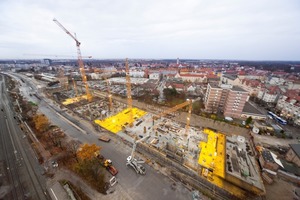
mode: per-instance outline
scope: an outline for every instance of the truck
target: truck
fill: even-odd
[[[109,159],[105,159],[103,164],[106,169],[114,176],[118,173],[118,170],[112,165],[112,161]]]

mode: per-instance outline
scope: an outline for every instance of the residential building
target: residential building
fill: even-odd
[[[252,96],[257,96],[259,91],[262,87],[263,85],[260,80],[252,79],[245,79],[241,80],[241,82],[240,87],[247,91],[248,91],[249,95]]]
[[[276,108],[281,111],[280,115],[288,119],[292,119],[296,124],[300,125],[300,91],[299,89],[297,90],[288,90],[284,95],[280,97],[277,103]]]
[[[185,91],[185,87],[183,83],[169,83],[169,82],[165,84],[164,88],[172,89],[176,89],[177,92],[184,92]]]
[[[212,113],[223,112],[226,117],[232,117],[237,118],[241,117],[242,111],[244,107],[245,103],[248,99],[248,92],[239,87],[230,85],[227,85],[223,84],[219,86],[219,85],[213,83],[209,83],[207,87],[206,93],[204,99],[205,107],[205,111],[208,112]]]
[[[282,92],[280,88],[277,86],[268,86],[270,87],[263,88],[259,91],[257,97],[263,101],[267,103],[276,103],[278,101],[279,97]]]
[[[285,83],[285,79],[278,77],[271,77],[269,81],[269,84],[272,85],[283,85]]]
[[[299,167],[300,167],[300,144],[290,144],[290,148],[285,157],[287,161],[291,162],[295,164]]]
[[[149,79],[153,79],[158,80],[160,76],[160,73],[150,73],[149,75]]]
[[[218,75],[212,74],[207,74],[206,76],[208,84],[209,83],[218,83],[220,81],[220,77]]]
[[[264,81],[266,79],[266,75],[270,73],[268,71],[260,70],[256,70],[254,71],[248,71],[245,73],[240,73],[239,72],[238,77],[240,80],[244,79],[248,79],[259,80]]]
[[[207,83],[207,78],[205,74],[200,74],[192,73],[188,74],[184,73],[180,74],[178,72],[175,76],[175,78],[180,78],[184,81],[191,82],[200,82],[205,83],[203,82]]]
[[[240,80],[237,75],[227,74],[223,74],[221,78],[221,80],[222,84],[237,85],[239,85],[240,81]]]
[[[219,87],[217,84],[209,83],[207,86],[206,94],[205,95],[204,99],[205,107],[205,111],[211,113],[215,113],[222,107],[224,103],[224,99],[222,99],[222,97],[224,98],[224,94],[222,94],[223,92],[223,88]],[[226,98],[227,94],[225,97]]]
[[[248,92],[237,86],[233,86],[229,91],[228,95],[227,96],[224,108],[224,116],[228,117],[232,117],[237,118],[241,117],[242,112],[245,104],[249,97],[248,94]]]
[[[288,87],[288,89],[300,89],[300,80],[288,80],[286,83],[286,84]]]
[[[144,70],[132,69],[130,69],[129,74],[131,77],[144,77],[145,75],[145,74]]]

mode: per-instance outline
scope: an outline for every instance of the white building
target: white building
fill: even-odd
[[[130,70],[129,74],[130,74],[131,77],[141,78],[144,77],[145,73],[144,70]]]
[[[299,91],[291,90],[287,92],[278,100],[276,107],[277,109],[281,110],[281,111],[280,115],[286,118],[293,119],[293,120],[296,124],[300,125],[300,98]]]
[[[282,78],[275,77],[271,77],[270,81],[269,79],[269,84],[272,85],[283,85],[285,82],[286,81]]]
[[[175,76],[175,78],[180,78],[184,81],[189,82],[194,82],[207,83],[207,78],[205,74],[198,74],[194,73],[182,74],[177,73]]]
[[[263,88],[260,90],[259,91],[257,97],[263,101],[267,103],[276,103],[278,99],[282,92],[280,88],[277,86],[270,86],[272,87]]]
[[[150,73],[149,75],[149,79],[153,79],[158,80],[159,79],[159,75],[161,74],[158,73]]]
[[[240,80],[237,75],[223,74],[222,73],[221,82],[222,84],[226,84],[234,86],[239,86],[240,84]]]

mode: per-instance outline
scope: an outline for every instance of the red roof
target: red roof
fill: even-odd
[[[209,74],[205,76],[209,79],[214,79],[221,78],[216,75],[212,74]]]
[[[246,72],[244,71],[240,71],[239,70],[238,75],[246,75]]]
[[[287,90],[285,94],[284,95],[288,97],[290,99],[294,99],[298,101],[300,101],[300,89],[297,89],[293,90]]]
[[[249,79],[245,79],[241,81],[243,82],[242,83],[248,86],[253,87],[262,87],[263,84],[258,80]]]
[[[283,75],[288,74],[286,72],[282,71],[276,71],[271,74],[279,75]]]
[[[280,94],[282,92],[280,88],[277,86],[271,86],[267,88],[269,94],[271,94],[275,95],[276,94]]]
[[[179,89],[184,89],[184,84],[178,83],[168,83],[164,86],[168,88],[170,85],[172,88]]]
[[[180,74],[181,77],[204,77],[207,75],[201,74]]]

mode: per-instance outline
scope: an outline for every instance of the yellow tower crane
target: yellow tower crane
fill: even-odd
[[[133,120],[132,105],[131,88],[131,83],[130,76],[129,72],[128,59],[126,58],[125,66],[126,78],[127,95],[127,102],[130,113],[129,114],[130,119],[129,120],[130,123],[129,124],[131,128],[133,125]]]
[[[84,66],[81,53],[80,46],[81,43],[78,41],[76,37],[69,32],[58,20],[54,18],[53,21],[62,29],[74,40],[75,40],[77,49],[78,62],[83,83],[85,84],[86,93],[88,101],[91,102],[92,100],[92,96],[89,90],[89,89],[88,85],[87,80],[84,69]]]
[[[192,104],[194,101],[195,100],[187,99],[186,101],[171,108],[166,110],[159,114],[158,115],[154,115],[152,118],[153,125],[153,129],[156,129],[156,125],[155,127],[154,124],[155,120],[156,120],[178,110],[188,105],[189,105],[187,120],[187,122],[185,128],[185,135],[188,136],[189,132],[190,125],[190,121],[192,109]]]
[[[78,92],[76,83],[73,77],[72,79],[74,88],[76,96],[77,98],[78,96]]]
[[[155,115],[152,117],[153,123],[154,126],[154,121],[170,113],[177,111],[177,110],[186,106],[189,105],[189,108],[187,120],[187,126],[185,126],[189,128],[191,113],[193,100],[189,99],[188,99],[183,103],[179,104],[169,109],[168,109],[157,115]]]
[[[109,102],[109,112],[113,111],[112,110],[112,96],[110,88],[110,83],[108,79],[107,78],[106,76],[105,79],[107,86],[107,91]]]

